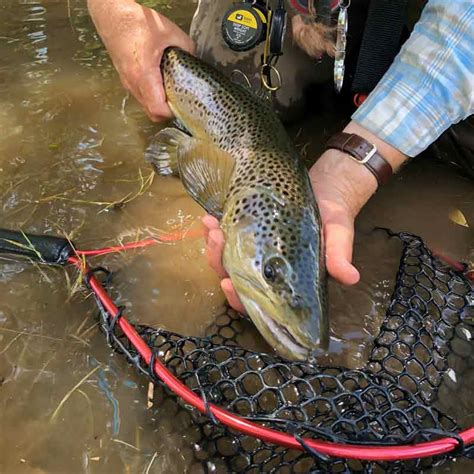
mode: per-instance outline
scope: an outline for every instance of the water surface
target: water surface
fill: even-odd
[[[190,199],[177,179],[154,177],[142,157],[148,141],[158,129],[124,91],[87,14],[85,0],[56,1],[4,0],[0,6],[0,226],[34,232],[66,235],[86,249],[159,233],[198,229],[202,210]],[[147,383],[118,356],[111,353],[97,327],[93,303],[83,291],[75,291],[75,273],[55,269],[34,267],[2,259],[0,263],[0,473],[125,473],[200,471],[192,462],[191,443],[179,429],[185,423],[171,403],[147,408]],[[372,230],[377,225],[421,234],[428,243],[455,259],[472,260],[473,229],[455,224],[447,217],[453,209],[461,210],[470,224],[474,226],[474,193],[472,183],[447,168],[424,159],[410,164],[368,204],[359,221],[354,259],[362,272],[362,283],[351,290],[330,283],[332,340],[327,362],[363,367],[369,342],[376,333],[391,295],[401,245]],[[217,279],[206,266],[202,238],[187,238],[181,241],[99,260],[115,272],[114,293],[137,322],[199,336],[224,304]],[[306,150],[308,162],[316,157],[329,130],[339,126],[340,118],[323,118],[294,127],[297,144]],[[170,3],[151,1],[186,29],[190,21],[195,3],[183,0]]]

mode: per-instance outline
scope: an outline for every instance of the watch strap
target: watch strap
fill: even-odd
[[[360,164],[366,166],[376,178],[379,185],[386,184],[389,180],[393,173],[391,165],[379,154],[376,146],[358,135],[341,132],[335,135],[328,140],[325,149],[336,149],[345,153],[351,158]]]

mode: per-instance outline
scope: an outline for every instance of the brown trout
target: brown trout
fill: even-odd
[[[319,214],[308,174],[283,126],[269,105],[244,88],[234,84],[218,71],[194,57],[176,48],[168,48],[161,63],[168,102],[182,129],[167,128],[158,133],[146,156],[160,175],[178,174],[190,195],[209,213],[219,219],[226,238],[223,263],[248,314],[267,342],[282,356],[288,359],[306,360],[316,349],[326,349],[328,342],[328,323],[326,311],[326,281],[323,244]]]

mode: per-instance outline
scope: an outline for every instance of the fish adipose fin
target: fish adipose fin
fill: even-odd
[[[152,163],[157,173],[158,174],[163,176],[174,175],[178,176],[178,160],[177,153],[178,145],[183,139],[187,139],[190,137],[180,130],[173,128],[165,128],[158,133],[152,140],[145,152],[145,161]]]

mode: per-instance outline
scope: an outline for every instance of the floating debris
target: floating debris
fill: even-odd
[[[458,209],[453,209],[449,214],[449,219],[454,223],[461,226],[468,228],[470,227],[464,214]]]

